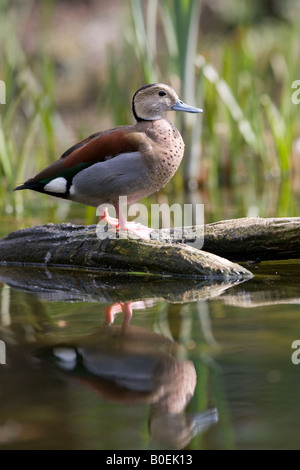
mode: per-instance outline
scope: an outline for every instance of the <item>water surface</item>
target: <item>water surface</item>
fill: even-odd
[[[292,342],[300,337],[300,277],[298,260],[247,266],[255,275],[253,279],[235,284],[192,281],[175,281],[145,277],[110,275],[81,270],[0,267],[1,295],[1,320],[0,339],[6,344],[6,364],[0,364],[0,448],[5,449],[230,449],[300,449],[300,442],[296,431],[299,420],[300,365],[292,363]]]

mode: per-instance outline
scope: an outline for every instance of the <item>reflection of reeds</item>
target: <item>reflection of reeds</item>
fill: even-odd
[[[297,171],[297,165],[292,162],[292,149],[299,134],[298,106],[291,102],[292,82],[300,77],[297,27],[291,22],[262,20],[258,26],[254,23],[235,24],[231,33],[214,30],[214,37],[201,27],[204,22],[203,2],[196,0],[144,0],[130,0],[127,5],[128,15],[118,50],[111,47],[107,54],[106,83],[102,86],[106,91],[104,102],[99,109],[100,119],[117,125],[131,122],[130,97],[141,84],[157,81],[171,83],[185,101],[204,108],[204,117],[176,116],[177,124],[186,141],[186,154],[180,170],[168,187],[168,196],[172,199],[172,190],[177,194],[185,187],[192,189],[198,186],[208,189],[212,200],[221,199],[219,185],[234,188],[241,183],[256,187],[257,195],[267,180],[285,181],[282,188],[287,186],[292,169]],[[20,13],[14,3],[6,1],[1,4],[0,17],[0,79],[6,83],[6,105],[1,105],[0,128],[0,147],[1,209],[25,214],[24,206],[30,214],[30,206],[37,201],[26,193],[13,193],[11,188],[58,157],[57,130],[63,123],[60,114],[60,107],[55,102],[57,78],[55,57],[49,54],[45,45],[51,27],[49,19],[56,2],[51,2],[52,8],[40,12],[42,26],[37,48],[29,61],[24,51],[24,46],[16,33],[21,22]],[[276,196],[279,202],[272,215],[293,215],[296,209],[283,193]],[[43,197],[43,203],[57,208],[58,200]],[[78,133],[78,139],[88,132],[84,121]],[[244,203],[249,206],[259,204],[258,198]],[[65,141],[58,148],[64,151]]]

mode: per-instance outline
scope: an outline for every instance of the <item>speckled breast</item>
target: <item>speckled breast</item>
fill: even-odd
[[[154,150],[156,158],[155,165],[155,182],[159,188],[167,184],[176,172],[181,162],[184,152],[184,142],[181,135],[174,125],[168,120],[162,119],[154,122],[149,137],[155,142],[154,146]]]

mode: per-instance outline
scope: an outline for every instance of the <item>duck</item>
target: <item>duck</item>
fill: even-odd
[[[184,103],[170,86],[160,83],[154,83],[142,86],[134,94],[132,98],[132,113],[136,121],[134,125],[124,125],[94,133],[72,146],[63,153],[59,159],[14,189],[19,190],[29,189],[38,192],[94,207],[112,205],[116,211],[117,218],[110,217],[106,206],[98,219],[119,230],[124,230],[138,235],[144,232],[148,228],[134,222],[129,222],[125,216],[120,201],[125,199],[127,204],[131,204],[158,191],[170,181],[178,169],[184,154],[184,142],[181,135],[172,122],[165,115],[170,111],[177,111],[202,114],[203,110]]]

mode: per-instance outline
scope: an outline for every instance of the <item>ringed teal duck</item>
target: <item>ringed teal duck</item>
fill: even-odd
[[[184,142],[179,132],[171,122],[165,118],[166,113],[172,110],[200,114],[202,110],[188,105],[181,101],[173,89],[165,84],[156,83],[143,86],[137,90],[132,99],[132,111],[137,123],[132,126],[126,125],[95,133],[66,150],[58,160],[21,185],[14,190],[29,189],[54,196],[96,207],[103,204],[111,204],[116,208],[117,219],[110,217],[105,209],[99,220],[104,220],[110,225],[139,234],[142,226],[126,220],[119,203],[120,196],[126,196],[128,205],[157,191],[168,183],[178,169],[184,153]]]

